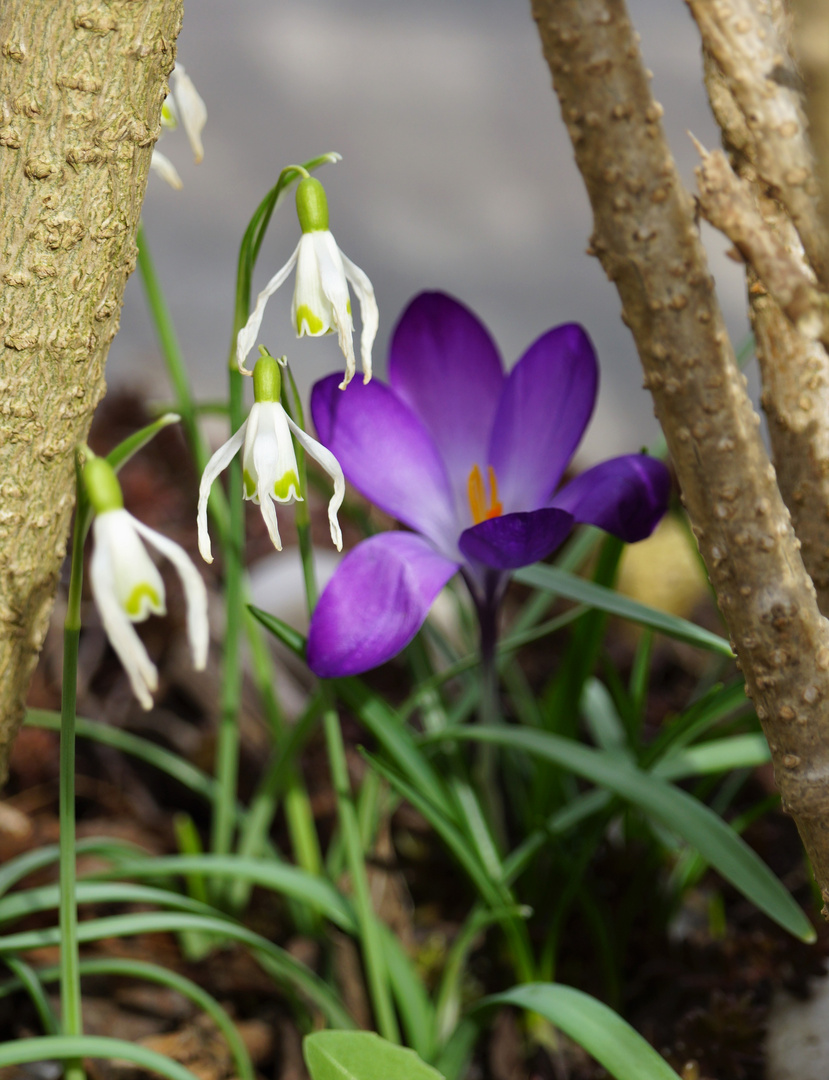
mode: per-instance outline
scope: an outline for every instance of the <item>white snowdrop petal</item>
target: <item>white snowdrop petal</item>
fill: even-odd
[[[201,133],[207,119],[207,111],[203,100],[182,65],[177,64],[171,76],[173,97],[177,107],[177,113],[187,136],[197,165],[203,160],[204,154]]]
[[[180,190],[184,187],[180,177],[171,161],[162,153],[158,149],[153,149],[151,159],[151,168],[175,190]]]
[[[244,361],[256,342],[267,301],[284,282],[292,271],[297,261],[299,250],[298,244],[289,260],[268,283],[258,296],[254,309],[251,313],[246,324],[238,333],[236,354],[237,364],[240,371],[246,374],[250,374],[244,366]]]
[[[371,351],[379,325],[379,311],[372,284],[366,274],[343,254],[341,256],[347,280],[353,285],[359,301],[362,327],[361,334],[361,360],[365,384],[370,381],[372,373]]]
[[[93,530],[95,543],[90,565],[90,579],[93,597],[98,608],[105,631],[128,676],[133,691],[144,709],[150,709],[152,705],[151,691],[156,690],[158,680],[157,671],[132,625],[117,598],[112,553],[106,538],[106,531],[97,527],[108,515],[104,514],[95,519]]]
[[[213,560],[207,520],[209,494],[213,483],[224,470],[241,447],[244,440],[248,424],[247,419],[230,439],[217,450],[210,459],[200,480],[197,518],[198,534],[198,546],[203,559],[210,564]]]
[[[338,461],[331,451],[310,436],[286,415],[287,424],[300,444],[308,455],[316,460],[331,477],[334,484],[334,491],[328,507],[329,525],[332,539],[338,551],[342,549],[342,535],[337,516],[338,511],[344,499],[345,489],[345,483],[343,471]]]
[[[209,642],[209,631],[206,587],[200,574],[182,547],[178,544],[132,517],[133,525],[141,536],[171,562],[179,575],[184,589],[187,612],[188,635],[194,666],[198,670],[202,670],[206,667]]]
[[[340,348],[346,360],[346,375],[340,387],[344,389],[355,373],[356,365],[352,339],[353,331],[352,319],[348,309],[349,301],[348,287],[341,254],[331,233],[327,231],[320,231],[310,234],[314,240],[319,267],[322,289],[331,304]]]

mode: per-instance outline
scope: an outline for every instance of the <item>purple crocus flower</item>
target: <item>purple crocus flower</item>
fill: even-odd
[[[344,560],[320,598],[311,622],[307,653],[309,667],[322,678],[361,673],[390,659],[415,636],[439,591],[459,569],[470,588],[480,615],[484,652],[492,649],[497,608],[511,570],[536,562],[556,549],[577,522],[596,525],[630,543],[647,537],[667,508],[669,475],[663,463],[639,454],[614,458],[584,472],[558,491],[560,481],[591,417],[597,395],[598,367],[592,344],[582,327],[569,323],[550,330],[532,344],[508,375],[504,373],[496,346],[485,327],[470,310],[443,293],[424,293],[412,300],[392,335],[388,386],[377,381],[340,390],[338,374],[316,383],[310,404],[318,436],[340,462],[347,479],[372,502],[412,530],[381,533],[359,544]]]

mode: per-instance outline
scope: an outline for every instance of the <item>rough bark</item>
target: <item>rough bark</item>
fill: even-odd
[[[788,53],[790,27],[781,3],[747,3],[741,0],[689,0],[693,15],[699,18],[705,61],[705,84],[735,172],[731,170],[721,154],[705,155],[699,175],[702,213],[733,240],[746,260],[749,306],[763,386],[762,403],[769,420],[769,430],[780,490],[792,516],[806,568],[815,585],[821,611],[829,614],[829,360],[825,347],[829,340],[829,297],[820,290],[805,255],[803,244],[776,188],[766,183],[756,165],[761,156],[757,144],[766,142],[770,125],[778,123],[778,175],[809,175],[800,188],[816,201],[818,192],[812,156],[802,121],[798,77]],[[766,107],[763,123],[757,115],[746,115],[733,89],[739,83],[744,103],[768,99],[776,104]],[[721,56],[729,52],[722,42],[740,41],[737,57],[731,56],[728,76],[722,71],[712,49],[711,34]]]
[[[46,627],[63,557],[74,493],[73,450],[87,435],[93,410],[104,392],[103,370],[109,344],[117,331],[124,287],[136,259],[135,236],[154,143],[181,20],[181,0],[85,0],[4,0],[0,10],[0,412],[0,781],[5,777],[8,752],[22,716],[24,697]]]
[[[621,295],[624,320],[631,329],[665,434],[692,524],[770,746],[783,803],[796,820],[825,899],[829,904],[829,742],[824,704],[829,698],[829,625],[818,610],[814,587],[803,565],[796,536],[759,434],[759,419],[748,398],[727,335],[695,221],[693,200],[683,187],[659,122],[662,110],[652,96],[634,32],[622,0],[532,0],[542,44],[595,215],[592,248]]]

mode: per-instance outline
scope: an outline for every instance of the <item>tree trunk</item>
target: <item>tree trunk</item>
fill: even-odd
[[[63,557],[74,496],[73,451],[87,435],[94,409],[104,392],[103,368],[110,343],[117,331],[126,280],[136,261],[135,237],[169,72],[175,61],[175,40],[181,24],[181,0],[87,0],[3,0],[0,16],[0,372],[0,782],[5,778],[9,750],[22,718],[24,697],[47,625]]]

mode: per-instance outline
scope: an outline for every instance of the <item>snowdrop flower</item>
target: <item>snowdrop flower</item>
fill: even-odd
[[[292,307],[292,319],[298,336],[318,336],[337,331],[340,348],[346,360],[346,373],[340,385],[343,390],[355,374],[356,364],[352,337],[353,325],[348,283],[352,284],[359,300],[362,325],[360,349],[365,384],[371,379],[371,349],[378,329],[379,315],[373,287],[365,273],[341,253],[329,229],[328,207],[324,188],[318,180],[307,175],[297,186],[296,202],[302,237],[290,258],[260,293],[253,311],[237,337],[237,361],[240,371],[247,373],[243,363],[256,341],[267,301],[285,281],[296,265],[296,281]]]
[[[171,75],[170,92],[162,107],[161,126],[169,130],[175,130],[181,122],[191,147],[196,165],[202,162],[204,155],[201,133],[207,118],[206,108],[192,81],[182,65],[177,65]],[[180,190],[183,185],[178,173],[171,161],[161,152],[154,148],[151,160],[151,166],[173,189]]]
[[[201,671],[206,667],[209,639],[206,587],[198,571],[180,546],[139,521],[124,509],[122,492],[114,470],[104,458],[92,457],[83,468],[84,483],[95,514],[93,525],[94,548],[90,568],[92,593],[108,637],[126,671],[135,694],[144,709],[152,707],[151,692],[157,689],[158,673],[131,623],[145,621],[151,614],[165,615],[165,591],[161,576],[142,541],[149,543],[172,562],[181,579],[187,603],[187,631],[194,667]]]
[[[342,536],[336,513],[343,502],[345,486],[342,469],[332,453],[304,432],[287,414],[280,402],[281,377],[278,362],[263,349],[253,371],[255,402],[247,419],[238,430],[211,458],[204,472],[199,488],[198,519],[199,550],[207,563],[213,562],[207,523],[207,507],[211,486],[243,446],[244,498],[259,505],[272,542],[277,550],[283,549],[273,501],[288,504],[302,500],[297,462],[291,433],[307,453],[333,478],[334,492],[329,504],[328,515],[332,540],[339,551],[342,547]]]

